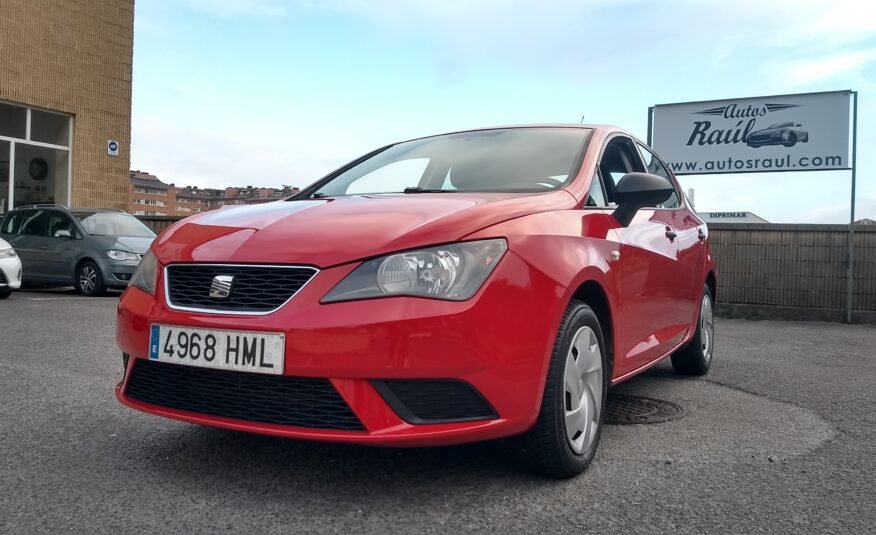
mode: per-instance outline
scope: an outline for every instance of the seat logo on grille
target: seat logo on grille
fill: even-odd
[[[224,299],[230,296],[234,276],[222,275],[218,275],[213,278],[209,294],[209,298],[220,299]]]

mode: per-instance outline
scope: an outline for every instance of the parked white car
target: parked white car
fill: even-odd
[[[0,239],[0,300],[8,298],[12,292],[20,287],[22,274],[22,264],[15,250],[7,241]]]

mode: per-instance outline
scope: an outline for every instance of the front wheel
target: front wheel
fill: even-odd
[[[83,296],[92,297],[103,295],[106,289],[101,272],[97,265],[90,260],[83,263],[79,268],[77,272],[77,289]]]
[[[579,301],[573,301],[565,312],[550,361],[539,415],[533,429],[512,441],[517,454],[527,467],[542,475],[558,478],[569,478],[581,473],[589,466],[595,454],[601,434],[604,417],[604,410],[610,378],[609,358],[600,324],[596,315],[588,305]]]
[[[796,134],[792,133],[789,136],[787,141],[782,144],[786,147],[793,147],[797,142],[797,138]]]
[[[698,376],[705,375],[709,370],[712,360],[714,348],[714,323],[712,295],[710,287],[704,286],[700,304],[699,317],[696,331],[690,343],[685,347],[679,350],[671,356],[671,362],[675,371],[680,374]]]

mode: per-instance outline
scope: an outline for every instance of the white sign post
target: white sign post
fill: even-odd
[[[855,177],[857,124],[857,91],[840,91],[657,105],[649,109],[648,126],[648,142],[665,160],[676,175],[800,171],[851,170],[851,208],[849,228],[847,283],[847,322],[852,323],[854,260]],[[849,144],[850,118],[852,123],[851,140]]]

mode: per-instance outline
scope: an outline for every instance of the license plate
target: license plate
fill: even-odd
[[[284,365],[285,341],[284,334],[210,329],[199,329],[169,325],[153,324],[151,327],[149,359],[178,364],[199,367],[279,375],[283,373]]]

